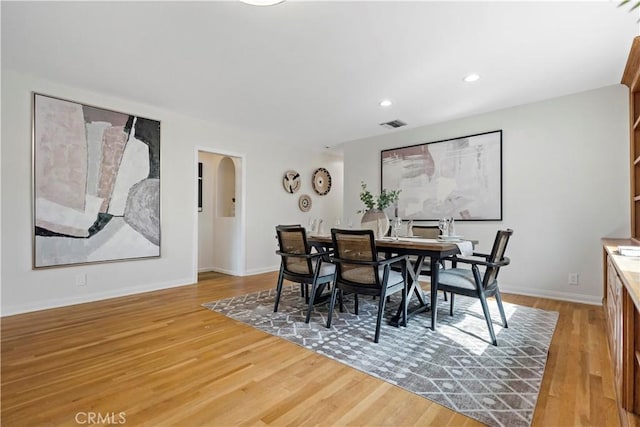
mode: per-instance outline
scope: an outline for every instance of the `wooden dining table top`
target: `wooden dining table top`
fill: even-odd
[[[477,241],[467,239],[453,240],[448,240],[432,239],[417,237],[399,237],[397,240],[391,237],[386,237],[375,240],[376,246],[380,248],[399,249],[421,251],[428,251],[445,252],[457,249],[456,243],[463,240],[471,241],[475,245]],[[332,239],[330,234],[322,234],[318,235],[312,234],[307,237],[308,241],[312,243],[328,244],[332,244]]]

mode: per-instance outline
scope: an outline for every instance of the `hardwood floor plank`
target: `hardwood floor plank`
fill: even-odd
[[[198,284],[84,304],[1,318],[1,405],[0,420],[3,426],[79,425],[75,418],[78,413],[125,414],[127,425],[273,425],[277,426],[322,425],[480,426],[479,422],[342,364],[201,307],[206,302],[275,287],[277,272],[245,277],[233,277],[215,273],[201,274]],[[601,307],[513,295],[504,295],[505,301],[559,312],[560,316],[551,346],[533,422],[533,426],[595,425],[618,426],[611,364],[604,334],[604,317]]]

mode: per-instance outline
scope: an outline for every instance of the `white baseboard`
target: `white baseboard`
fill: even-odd
[[[138,286],[110,291],[94,293],[75,297],[57,299],[38,302],[31,304],[2,307],[1,317],[2,317],[67,306],[91,302],[131,295],[147,292],[195,284],[191,279],[181,279],[167,282],[150,284],[142,286]]]
[[[199,273],[204,272],[216,272],[228,275],[235,276],[240,276],[237,271],[234,271],[216,267],[208,267],[210,268],[200,269],[198,271]]]
[[[547,290],[534,290],[528,289],[524,290],[519,288],[511,288],[503,286],[500,286],[500,292],[505,293],[544,298],[579,303],[602,306],[602,296],[585,295]]]
[[[280,267],[279,263],[278,265],[263,268],[246,270],[242,275],[244,276],[248,276],[266,273],[277,271],[279,271]]]

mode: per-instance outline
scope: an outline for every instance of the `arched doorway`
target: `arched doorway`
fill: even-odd
[[[222,153],[211,150],[199,148],[197,154],[198,186],[202,187],[198,189],[197,230],[197,273],[214,271],[232,275],[244,275],[245,265],[243,191],[243,156],[230,153]]]

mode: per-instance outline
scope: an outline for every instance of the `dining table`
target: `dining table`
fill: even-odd
[[[375,240],[376,248],[379,252],[402,255],[410,255],[416,257],[411,268],[407,269],[409,276],[409,289],[407,293],[407,301],[403,300],[396,313],[389,323],[394,326],[406,326],[406,322],[412,317],[419,313],[427,311],[432,307],[436,307],[440,264],[443,258],[462,253],[460,243],[465,240],[459,239],[431,239],[416,237],[383,237]],[[421,266],[427,256],[430,260],[430,302],[424,292],[419,282]],[[306,238],[311,245],[327,248],[333,245],[331,235],[325,234],[312,234]],[[413,296],[417,299],[417,304],[407,311],[408,317],[403,322],[400,320],[404,305],[409,305]],[[437,310],[431,310],[431,327],[435,332],[437,323]],[[465,239],[475,245],[478,241]]]

